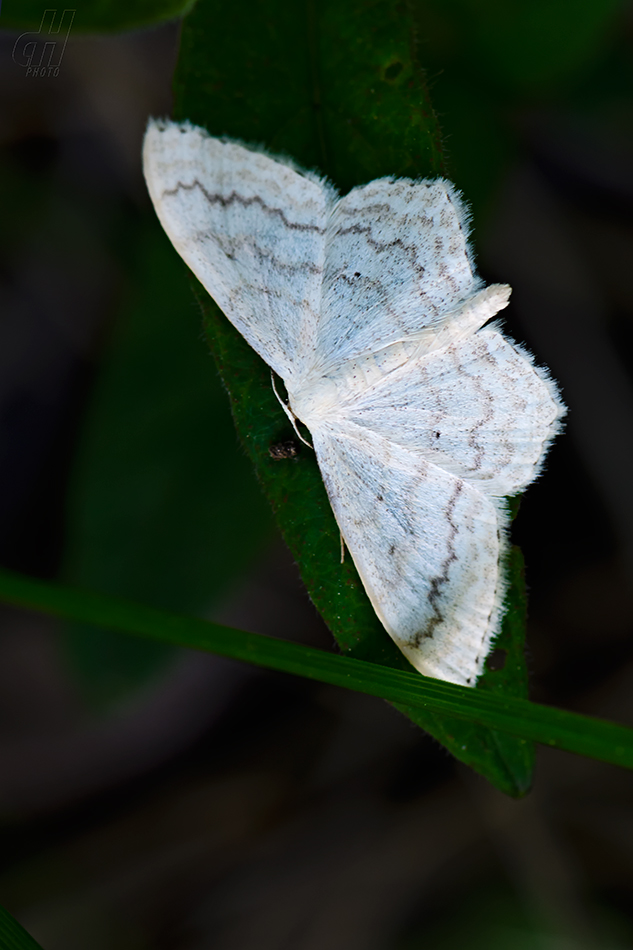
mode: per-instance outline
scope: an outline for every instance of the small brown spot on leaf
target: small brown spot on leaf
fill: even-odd
[[[388,81],[393,81],[399,76],[403,69],[403,65],[400,61],[396,61],[389,65],[385,70],[385,79]]]
[[[290,459],[295,458],[299,455],[299,446],[297,442],[293,440],[280,441],[282,442],[272,443],[269,447],[269,455],[274,460]]]
[[[486,668],[491,671],[498,671],[504,669],[507,659],[507,650],[502,648],[496,648],[491,652],[486,661]]]

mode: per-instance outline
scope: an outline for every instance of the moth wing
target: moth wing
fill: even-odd
[[[418,181],[383,178],[354,189],[337,202],[328,225],[322,310],[318,331],[318,369],[325,368],[404,339],[438,323],[442,317],[480,289],[482,283],[474,274],[468,242],[468,214],[458,192],[449,182],[441,179]]]
[[[181,256],[241,334],[265,361],[286,380],[301,377],[304,359],[312,353],[320,304],[325,251],[326,220],[336,196],[332,188],[317,178],[236,143],[211,137],[203,130],[188,124],[150,121],[143,147],[144,172],[150,196],[162,225]]]
[[[499,496],[511,495],[525,489],[538,474],[550,442],[558,430],[565,410],[554,384],[544,372],[536,368],[527,353],[496,330],[486,328],[443,349],[412,358],[351,400],[345,410],[345,419],[364,430],[389,439],[450,474],[467,480],[488,495]]]
[[[334,427],[325,424],[311,430],[319,465],[340,530],[373,606],[388,633],[416,669],[425,675],[473,686],[499,625],[504,584],[499,565],[503,541],[499,528],[500,515],[492,502],[474,487],[371,431],[361,432],[358,427],[342,425]]]

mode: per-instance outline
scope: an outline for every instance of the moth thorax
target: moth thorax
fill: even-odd
[[[327,417],[337,405],[340,400],[338,389],[335,380],[330,377],[321,376],[310,378],[304,382],[300,389],[295,392],[289,392],[289,404],[294,414],[309,428],[311,422],[317,423]]]

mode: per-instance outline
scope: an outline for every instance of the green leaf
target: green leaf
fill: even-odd
[[[193,6],[196,0],[128,0],[124,4],[118,0],[85,0],[75,8],[48,8],[38,0],[4,0],[0,17],[0,28],[33,31],[32,35],[22,37],[23,44],[17,48],[18,65],[30,54],[25,44],[63,39],[69,28],[73,36],[78,33],[113,32],[149,26],[184,16]],[[39,57],[33,61],[39,62]]]
[[[40,581],[0,569],[0,599],[11,604],[172,644],[206,651],[383,698],[412,709],[443,713],[491,728],[498,734],[509,734],[633,769],[633,729],[585,716],[533,703],[523,699],[465,687],[349,657],[343,657],[297,643],[252,633],[189,617],[175,615],[138,604]]]
[[[226,398],[200,330],[200,315],[191,294],[187,272],[155,219],[140,223],[128,221],[127,243],[133,258],[131,292],[114,327],[86,415],[72,477],[67,506],[66,555],[62,576],[73,583],[110,593],[137,598],[159,607],[196,612],[206,612],[248,568],[272,533],[272,520],[247,460],[235,450],[235,433],[226,409]],[[82,629],[73,629],[67,639],[74,668],[79,671],[94,701],[107,701],[141,683],[172,656],[172,651],[160,644],[138,642],[105,631],[88,636]]]
[[[0,906],[0,950],[42,950],[42,948],[15,919],[10,913]]]
[[[177,117],[205,126],[211,132],[263,144],[274,153],[286,153],[306,167],[315,167],[329,176],[341,190],[386,174],[417,177],[435,176],[442,171],[439,130],[415,53],[413,22],[406,5],[392,0],[362,0],[342,4],[336,0],[293,4],[250,0],[234,5],[211,2],[200,4],[184,24],[180,59],[176,77]],[[297,459],[271,460],[269,446],[294,437],[271,389],[269,370],[232,327],[200,287],[209,341],[230,397],[236,425],[312,598],[343,650],[353,656],[398,669],[412,669],[376,618],[349,556],[341,566],[339,535],[313,453],[302,449]],[[441,741],[452,752],[510,795],[522,795],[530,785],[533,755],[530,744],[495,734],[476,725],[408,708],[406,714]],[[525,693],[526,679],[522,655],[522,588],[515,583],[502,639],[510,659],[502,677],[492,671],[481,679],[480,690]],[[515,559],[509,569],[513,579],[520,578]]]

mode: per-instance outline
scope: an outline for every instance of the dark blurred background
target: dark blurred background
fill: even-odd
[[[620,769],[540,749],[534,791],[522,802],[507,799],[460,765],[386,703],[205,656],[172,650],[0,607],[0,900],[48,950],[322,950],[437,950],[456,947],[561,950],[630,947],[633,943],[633,775]],[[15,569],[329,648],[333,645],[301,586],[232,429],[228,404],[206,349],[187,274],[154,220],[141,176],[140,145],[148,115],[167,115],[180,28],[170,24],[156,29],[100,38],[71,35],[57,76],[29,77],[13,56],[17,32],[0,32],[0,563]],[[476,249],[482,276],[514,285],[506,327],[558,378],[571,413],[542,478],[528,490],[512,533],[526,556],[529,591],[528,655],[533,699],[633,724],[633,58],[633,8],[630,3],[419,1],[417,8],[419,53],[445,136],[449,173],[473,205]]]

